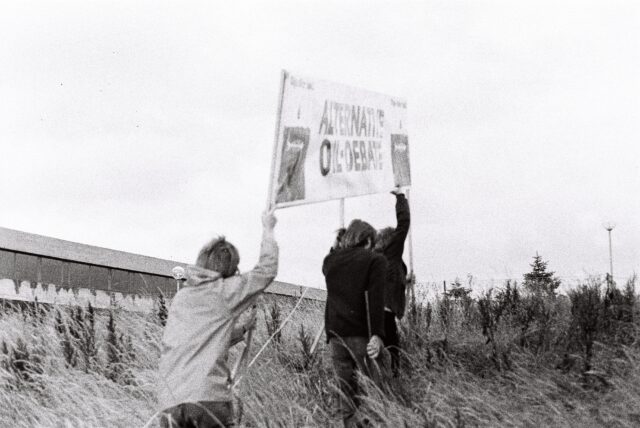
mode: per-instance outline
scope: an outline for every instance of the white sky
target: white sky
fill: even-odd
[[[0,226],[126,251],[191,262],[203,242],[219,231],[240,248],[242,269],[249,269],[257,259],[260,231],[259,217],[266,200],[280,71],[284,69],[408,99],[412,178],[413,241],[416,272],[420,281],[452,280],[470,273],[481,280],[522,277],[536,251],[566,280],[608,271],[608,243],[603,221],[616,222],[613,233],[614,271],[621,280],[640,270],[640,6],[635,1],[428,1],[422,2],[268,1],[188,2],[144,1],[20,1],[0,2]],[[279,211],[278,235],[282,253],[280,279],[321,286],[320,264],[338,223],[338,203],[332,202]],[[346,220],[360,216],[379,228],[393,223],[393,196],[382,195],[346,201]]]

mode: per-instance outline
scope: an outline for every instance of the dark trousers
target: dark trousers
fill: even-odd
[[[390,352],[391,368],[394,375],[397,376],[399,367],[400,347],[400,343],[395,314],[386,310],[384,313],[385,344],[385,348]]]
[[[234,426],[233,408],[231,402],[225,401],[201,401],[197,403],[183,403],[165,410],[161,417],[161,428],[218,428]]]
[[[329,342],[332,360],[336,376],[338,381],[341,394],[338,400],[339,411],[343,419],[345,427],[356,426],[354,415],[359,403],[358,397],[360,390],[357,380],[356,372],[360,371],[370,378],[378,385],[380,376],[376,361],[370,360],[367,355],[367,349],[368,339],[364,337],[346,337],[340,338],[332,337]]]

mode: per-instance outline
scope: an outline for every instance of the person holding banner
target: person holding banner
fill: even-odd
[[[385,347],[389,350],[391,357],[391,366],[393,373],[397,376],[399,365],[399,357],[400,345],[396,318],[401,319],[404,314],[406,303],[405,292],[407,273],[407,268],[402,258],[406,239],[410,228],[410,210],[408,200],[398,187],[391,192],[396,198],[395,208],[397,224],[395,228],[391,227],[384,228],[378,231],[375,247],[376,251],[384,255],[388,263],[388,267],[385,278],[384,303]]]
[[[246,325],[239,325],[237,321],[241,314],[252,305],[260,294],[276,277],[278,266],[278,247],[274,237],[275,217],[272,212],[265,212],[262,217],[263,231],[261,248],[258,264],[249,272],[238,274],[239,254],[235,247],[223,237],[214,239],[202,248],[197,258],[196,265],[186,268],[186,284],[175,295],[171,304],[162,341],[162,350],[159,368],[158,395],[159,407],[163,412],[161,423],[162,427],[219,427],[232,426],[234,422],[229,370],[227,360],[229,347],[241,337],[243,332],[256,324],[251,317]]]
[[[384,256],[373,251],[376,235],[375,229],[365,221],[353,220],[324,260],[322,270],[325,277],[327,293],[325,312],[325,326],[334,368],[339,384],[341,395],[339,401],[340,411],[345,427],[357,426],[355,413],[358,403],[357,395],[359,391],[355,372],[359,370],[377,381],[379,376],[376,361],[383,347],[384,327],[384,288],[387,262]]]

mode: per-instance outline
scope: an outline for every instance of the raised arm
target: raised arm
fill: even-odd
[[[274,235],[274,228],[276,223],[276,219],[272,212],[265,212],[262,217],[263,231],[259,260],[256,266],[251,270],[240,275],[240,281],[239,285],[233,284],[225,291],[225,296],[228,304],[231,310],[236,313],[244,311],[253,302],[253,298],[265,289],[276,278],[278,267],[278,247]]]
[[[388,245],[385,249],[385,254],[392,256],[396,256],[401,257],[404,250],[404,245],[410,226],[410,213],[409,204],[404,194],[398,190],[392,192],[396,197],[396,206],[395,204],[397,224]]]

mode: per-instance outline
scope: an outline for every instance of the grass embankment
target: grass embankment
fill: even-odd
[[[401,325],[406,352],[400,377],[387,383],[381,390],[368,383],[361,413],[376,425],[397,427],[476,426],[640,426],[640,354],[638,306],[632,280],[624,290],[612,290],[594,280],[566,296],[557,296],[553,289],[507,286],[474,299],[461,286],[433,301],[413,303]],[[159,314],[140,314],[116,310],[93,313],[65,310],[5,310],[0,317],[0,426],[33,427],[87,426],[108,427],[155,426],[155,388],[162,330]],[[322,324],[322,303],[307,302],[241,381],[236,405],[242,426],[339,426],[332,404],[337,390],[332,379],[330,361],[322,342],[316,358],[307,354],[312,336]],[[270,297],[264,302],[265,312],[261,312],[253,348],[260,346],[293,304],[279,302],[280,313],[275,309],[276,299]]]

